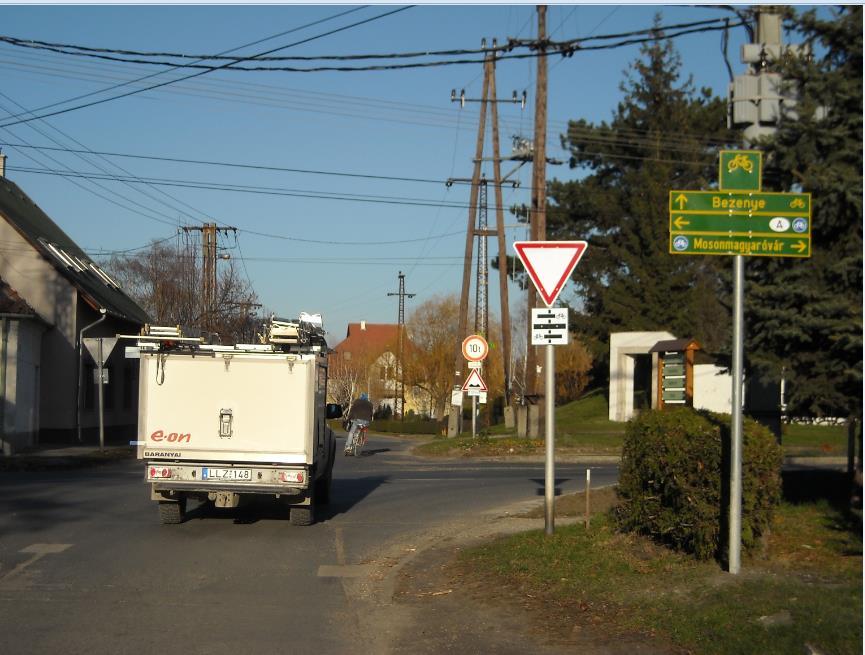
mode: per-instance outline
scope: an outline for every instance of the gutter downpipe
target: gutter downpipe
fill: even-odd
[[[82,443],[81,412],[83,383],[82,378],[83,374],[82,357],[82,349],[84,333],[104,321],[107,317],[107,310],[104,308],[100,308],[100,318],[80,330],[77,346],[78,381],[77,390],[76,422],[77,436],[78,443]]]

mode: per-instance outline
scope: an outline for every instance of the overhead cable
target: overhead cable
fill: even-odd
[[[172,84],[181,81],[186,80],[228,67],[229,63],[201,71],[179,78],[163,82],[117,95],[59,110],[26,118],[20,118],[12,122],[2,123],[0,127],[4,127],[61,114],[101,104]],[[407,6],[384,13],[374,17],[345,26],[287,45],[260,53],[261,56],[299,45],[362,25],[400,12],[412,7]],[[68,100],[60,104],[65,104]]]

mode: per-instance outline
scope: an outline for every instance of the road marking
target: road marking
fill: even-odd
[[[58,554],[63,552],[72,546],[72,544],[31,544],[18,552],[33,555],[30,559],[20,563],[13,569],[0,578],[0,581],[5,581],[19,574],[25,569],[46,555],[53,554]]]
[[[337,563],[341,566],[345,564],[345,549],[342,528],[338,527],[335,530],[335,547]]]

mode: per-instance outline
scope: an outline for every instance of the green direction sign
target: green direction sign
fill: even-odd
[[[705,213],[688,214],[681,212],[670,212],[670,232],[681,232],[719,234],[739,234],[751,236],[775,236],[782,234],[800,236],[810,236],[810,221],[808,217],[802,216],[795,217],[771,216],[758,216],[754,217],[733,215],[721,215]]]
[[[720,151],[719,164],[719,187],[727,190],[738,190],[761,191],[762,155],[760,151],[737,150],[735,151]]]
[[[811,196],[807,193],[784,193],[729,191],[684,191],[672,190],[670,194],[670,234],[669,253],[674,254],[736,255],[784,257],[810,257],[811,233]]]
[[[710,255],[732,255],[810,258],[811,236],[778,235],[766,236],[757,236],[681,232],[670,234],[669,252],[673,254]]]
[[[811,218],[811,193],[788,193],[729,191],[685,191],[671,190],[670,195],[670,211],[685,214],[691,213],[744,216],[761,216],[802,217]]]

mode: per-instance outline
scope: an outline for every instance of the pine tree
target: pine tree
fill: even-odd
[[[806,260],[752,258],[746,265],[746,352],[751,364],[777,378],[782,367],[789,382],[788,409],[789,415],[861,417],[862,413],[862,311],[863,307],[862,118],[862,6],[847,6],[836,10],[836,20],[822,21],[811,11],[800,15],[790,14],[787,27],[797,29],[816,52],[819,44],[822,52],[818,58],[789,59],[782,64],[781,73],[800,96],[796,115],[782,121],[774,138],[760,146],[766,149],[764,188],[779,191],[802,191],[812,193],[812,256]]]
[[[723,348],[729,343],[729,310],[721,304],[723,275],[729,276],[721,258],[673,256],[669,252],[669,192],[673,189],[707,189],[717,176],[718,148],[735,141],[735,134],[726,129],[726,103],[706,89],[695,91],[691,79],[680,81],[681,62],[670,40],[658,39],[644,46],[621,87],[624,95],[610,123],[592,124],[582,120],[571,122],[562,144],[570,150],[570,167],[587,171],[585,178],[569,182],[554,181],[550,184],[547,234],[549,239],[588,239],[590,246],[573,277],[583,306],[577,308],[579,326],[594,342],[596,354],[604,360],[610,331],[667,330],[681,337],[694,337],[710,352]]]

